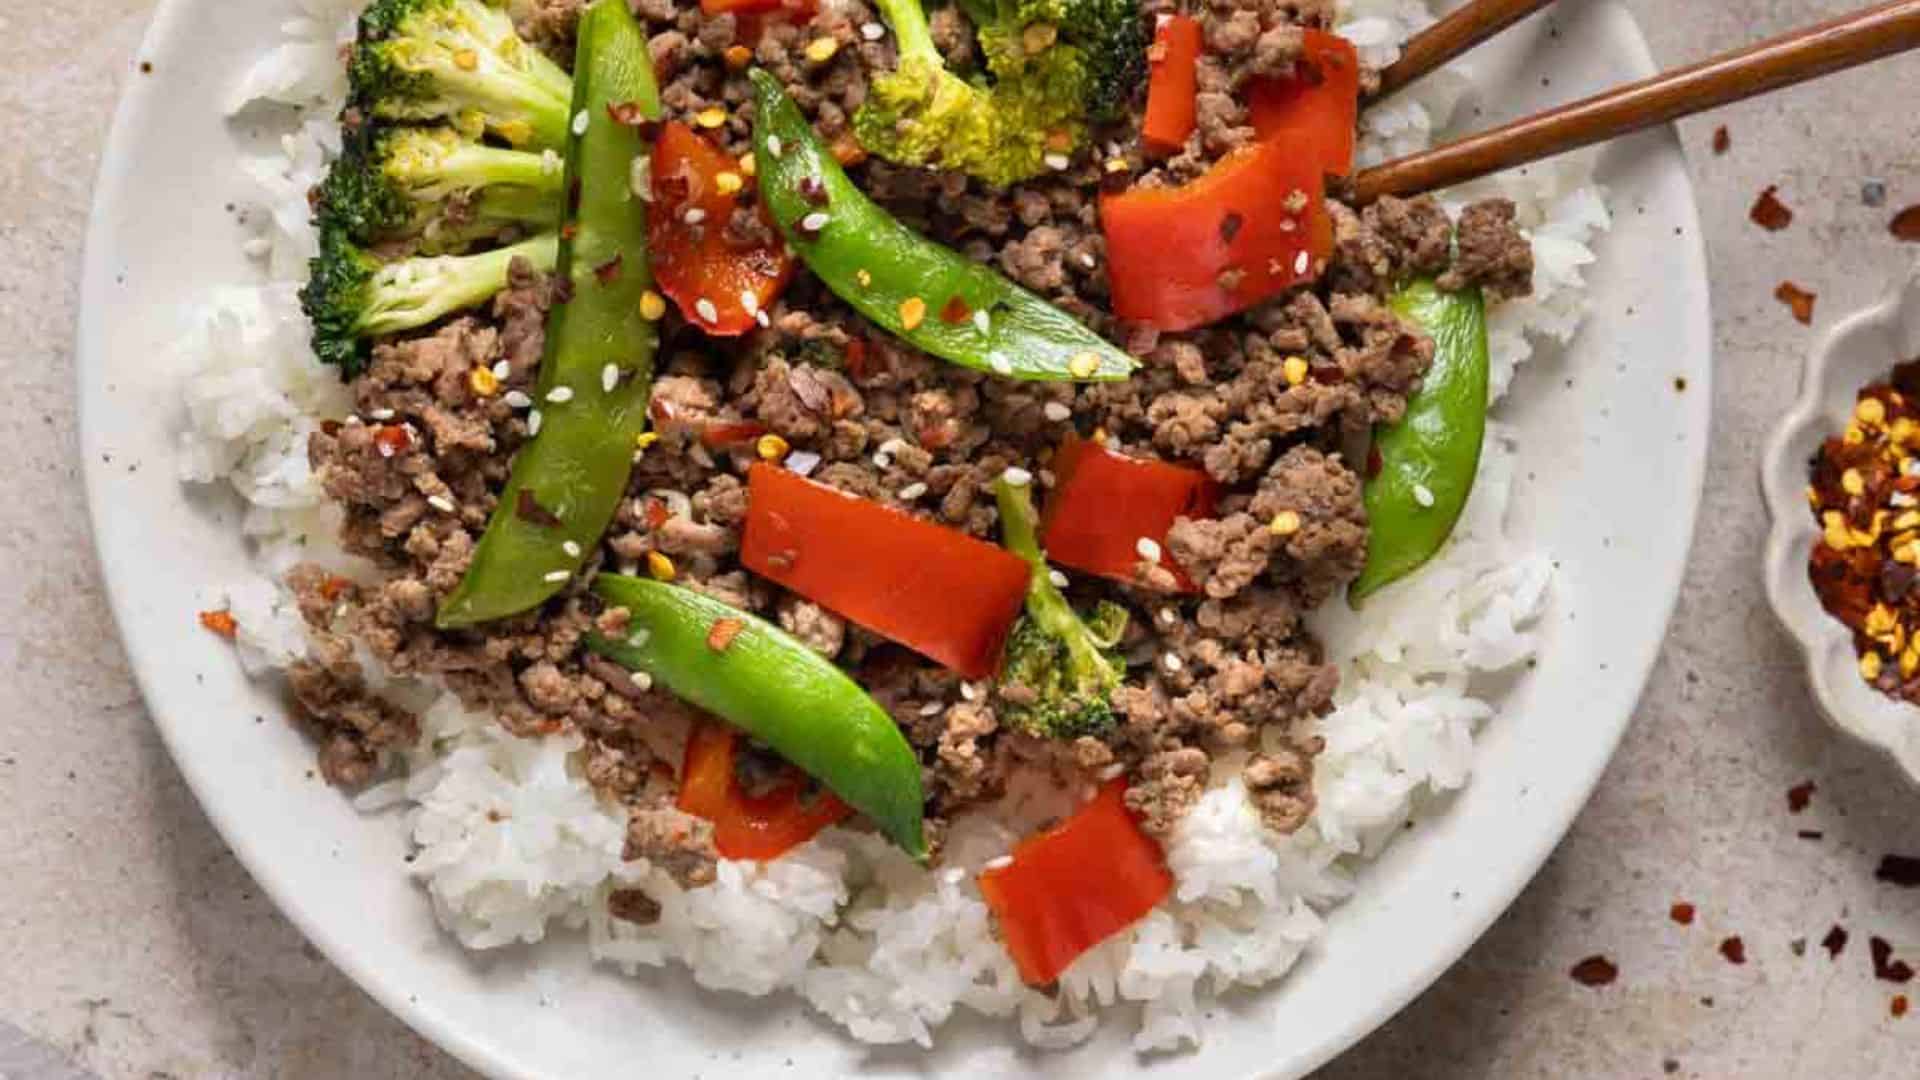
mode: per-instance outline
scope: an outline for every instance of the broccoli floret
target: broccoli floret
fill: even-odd
[[[1082,74],[1076,86],[1088,118],[1101,123],[1117,121],[1127,113],[1135,95],[1147,84],[1149,35],[1136,0],[961,0],[961,7],[978,28],[978,38],[991,67],[1028,54],[1062,54],[1053,63],[1071,62]]]
[[[394,238],[416,238],[423,253],[457,252],[477,240],[493,238],[516,226],[529,232],[557,227],[562,206],[563,168],[558,153],[507,150],[468,140],[446,127],[376,129],[364,126],[347,144],[322,185],[319,204],[321,227],[337,226],[359,245]]]
[[[446,121],[471,138],[488,132],[514,146],[559,149],[564,143],[571,120],[572,81],[566,72],[519,36],[507,12],[487,0],[375,0],[362,15],[349,68],[350,106],[368,117],[407,121]]]
[[[313,348],[323,362],[339,366],[348,378],[359,373],[365,358],[365,343],[369,338],[421,327],[452,312],[480,305],[505,287],[509,263],[522,256],[541,272],[552,272],[558,260],[558,233],[546,233],[515,245],[466,256],[424,256],[382,263],[336,226],[321,230],[320,255],[311,262],[311,278],[301,293],[301,304],[311,323]]]
[[[1076,48],[1036,39],[1032,48],[1011,19],[982,29],[981,40],[992,82],[971,82],[948,70],[932,38],[920,0],[878,0],[880,9],[895,32],[899,57],[897,69],[872,78],[867,99],[853,119],[855,135],[868,151],[899,164],[952,168],[1004,186],[1042,173],[1048,152],[1071,150],[1083,138],[1091,81],[1085,56]]]
[[[1051,580],[1050,569],[1037,540],[1036,516],[1027,485],[1015,486],[1003,478],[995,482],[1004,546],[1030,563],[1031,571],[1024,612],[1009,637],[998,682],[998,712],[1001,722],[1030,735],[1069,740],[1085,736],[1099,737],[1111,732],[1117,722],[1110,699],[1123,680],[1126,667],[1115,651],[1126,629],[1129,615],[1118,605],[1103,601],[1085,619],[1078,615]]]

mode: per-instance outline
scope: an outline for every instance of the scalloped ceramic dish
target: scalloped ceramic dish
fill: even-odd
[[[1767,595],[1774,611],[1803,654],[1809,686],[1817,706],[1836,727],[1889,754],[1913,782],[1920,785],[1920,706],[1898,702],[1872,688],[1860,676],[1849,630],[1823,610],[1806,576],[1808,561],[1820,530],[1807,508],[1808,463],[1823,440],[1846,427],[1859,388],[1886,375],[1894,364],[1920,355],[1920,266],[1916,266],[1899,288],[1881,302],[1838,323],[1811,351],[1803,375],[1800,397],[1771,435],[1762,460],[1761,487],[1772,523],[1763,563]]]

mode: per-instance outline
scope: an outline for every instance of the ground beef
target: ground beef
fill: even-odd
[[[1259,754],[1250,759],[1242,773],[1249,797],[1267,827],[1280,834],[1291,834],[1310,817],[1315,805],[1311,782],[1311,758],[1293,749],[1274,754]]]
[[[318,767],[327,782],[344,787],[364,786],[379,771],[384,752],[413,745],[419,736],[416,716],[371,693],[345,639],[332,635],[319,635],[311,657],[293,662],[286,673],[296,706],[295,715],[319,744]]]
[[[630,808],[623,857],[629,860],[644,859],[667,873],[686,888],[714,881],[718,856],[713,847],[713,827],[711,823],[678,810],[665,799]]]
[[[1516,223],[1514,203],[1506,199],[1491,199],[1466,207],[1462,212],[1457,231],[1458,253],[1452,266],[1440,279],[1441,288],[1456,289],[1478,284],[1493,300],[1529,296],[1532,287],[1533,259],[1531,245]]]

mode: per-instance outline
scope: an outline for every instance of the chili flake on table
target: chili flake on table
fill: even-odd
[[[1892,697],[1920,702],[1920,579],[1920,410],[1920,360],[1895,366],[1889,380],[1862,388],[1845,433],[1828,439],[1813,459],[1808,499],[1823,534],[1810,555],[1809,578],[1825,609],[1852,630],[1862,678]]]

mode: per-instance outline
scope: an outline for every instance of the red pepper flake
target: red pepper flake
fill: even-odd
[[[797,184],[797,191],[806,202],[816,207],[822,207],[829,204],[830,197],[823,183],[817,176],[808,175],[800,178]]]
[[[848,374],[857,382],[863,380],[867,373],[868,345],[864,339],[857,337],[849,338],[843,352],[844,361]]]
[[[594,272],[597,281],[602,285],[610,285],[620,277],[624,255],[618,253],[611,259],[595,267]]]
[[[198,615],[198,620],[205,629],[229,641],[234,640],[237,634],[237,624],[229,610],[202,611]]]
[[[562,225],[560,232],[562,238],[570,241],[576,238],[578,234],[578,226],[577,222],[569,221]]]
[[[338,575],[329,575],[322,583],[319,590],[322,598],[331,603],[336,600],[353,586],[353,582],[348,578]]]
[[[955,325],[965,322],[972,314],[971,310],[964,298],[956,294],[949,297],[943,305],[938,314],[941,321],[949,325]]]
[[[1876,880],[1903,888],[1913,888],[1920,887],[1920,857],[1891,854],[1886,854],[1882,859],[1875,873]]]
[[[724,652],[746,626],[741,620],[730,618],[720,618],[712,626],[706,640],[707,647],[716,652]]]
[[[1774,295],[1777,300],[1788,306],[1795,320],[1804,325],[1810,325],[1818,295],[1807,291],[1791,281],[1782,281],[1776,289]]]
[[[1719,951],[1728,962],[1737,965],[1742,965],[1746,963],[1746,956],[1743,939],[1735,934],[1723,940],[1718,947]]]
[[[412,449],[414,441],[413,435],[405,425],[381,425],[374,429],[374,442],[377,454],[383,458],[390,458]]]
[[[1896,1019],[1904,1017],[1909,1010],[1909,998],[1903,994],[1897,994],[1892,997],[1890,1004],[1890,1015]]]
[[[1731,143],[1729,129],[1723,125],[1716,128],[1712,137],[1712,150],[1715,155],[1724,155],[1730,149]]]
[[[1242,215],[1236,211],[1230,211],[1222,218],[1219,228],[1219,234],[1223,245],[1231,245],[1244,223]]]
[[[1787,793],[1788,806],[1790,813],[1799,814],[1809,805],[1812,795],[1817,789],[1816,784],[1810,780],[1796,785],[1789,789]]]
[[[1893,947],[1885,939],[1874,936],[1869,941],[1873,969],[1875,977],[1890,982],[1903,984],[1911,981],[1915,973],[1914,969],[1906,961],[1893,959]]]
[[[606,109],[608,116],[615,123],[630,127],[639,127],[647,122],[643,105],[637,101],[627,101],[623,102],[607,102]]]
[[[656,497],[647,497],[643,502],[643,513],[644,519],[649,529],[659,529],[671,519],[671,512],[665,501]]]
[[[1821,941],[1821,946],[1829,952],[1831,959],[1836,959],[1844,951],[1849,939],[1849,934],[1844,928],[1836,924],[1828,932]]]
[[[1376,444],[1369,447],[1366,463],[1366,478],[1371,479],[1378,476],[1384,468],[1384,460]]]
[[[1794,214],[1777,196],[1778,186],[1769,186],[1760,194],[1750,211],[1750,220],[1764,229],[1775,232],[1783,230],[1791,224]]]
[[[1581,960],[1570,969],[1570,974],[1573,979],[1585,986],[1596,987],[1608,985],[1615,981],[1619,972],[1617,966],[1604,955],[1596,954]]]
[[[516,496],[515,513],[520,520],[546,528],[558,528],[564,523],[559,516],[539,503],[535,491],[530,488],[521,488]]]
[[[1901,210],[1890,222],[1889,231],[1897,239],[1904,242],[1920,242],[1920,205],[1914,205]]]
[[[1674,923],[1685,926],[1693,923],[1696,912],[1695,906],[1687,902],[1675,902],[1670,909],[1670,918]]]

